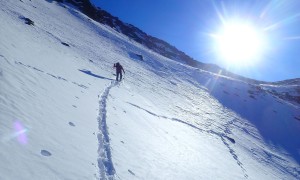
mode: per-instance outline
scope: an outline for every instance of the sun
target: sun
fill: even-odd
[[[261,33],[253,26],[249,24],[245,23],[227,23],[220,31],[216,36],[217,48],[217,52],[221,59],[225,61],[228,65],[237,66],[247,66],[256,62],[261,54],[263,49],[263,38]]]

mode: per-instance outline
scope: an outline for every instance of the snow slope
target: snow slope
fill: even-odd
[[[224,179],[300,179],[300,111],[298,106],[278,98],[261,87],[187,66],[161,56],[130,40],[125,36],[108,27],[93,21],[71,6],[57,3],[50,0],[9,0],[0,2],[0,19],[2,24],[0,31],[0,179],[73,179]],[[120,83],[115,82],[112,65],[119,60],[126,72],[124,80]],[[143,60],[135,58],[131,54],[142,54]],[[34,25],[25,24],[26,18],[32,20]]]

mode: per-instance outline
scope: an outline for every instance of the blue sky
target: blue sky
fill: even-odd
[[[233,72],[247,77],[259,80],[274,81],[296,78],[300,77],[300,0],[275,0],[271,1],[261,0],[225,0],[221,1],[217,0],[142,0],[91,0],[95,5],[107,11],[121,20],[134,25],[148,34],[166,41],[195,59],[202,62],[216,64]],[[222,26],[222,22],[230,21],[237,18],[240,22],[248,22],[264,33],[265,47],[261,54],[257,59],[260,59],[255,65],[249,66],[236,66],[223,60],[216,49],[216,44],[211,35],[219,31]]]

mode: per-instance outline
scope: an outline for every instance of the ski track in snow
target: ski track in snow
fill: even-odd
[[[177,118],[171,118],[164,116],[156,114],[135,104],[128,102],[127,103],[156,117],[165,119],[178,122],[186,125],[199,131],[203,133],[206,133],[217,136],[221,139],[223,143],[229,150],[229,152],[234,159],[235,159],[237,164],[241,169],[243,171],[245,179],[246,178],[248,178],[248,176],[246,172],[246,170],[243,166],[242,162],[239,159],[235,151],[234,150],[226,140],[227,138],[230,142],[235,143],[235,140],[227,136],[226,133],[230,131],[228,126],[234,122],[235,120],[230,121],[226,124],[224,126],[226,127],[225,132],[225,133],[216,132],[212,130],[204,130],[196,126],[185,121],[181,120]]]
[[[115,179],[115,174],[116,172],[114,168],[112,160],[110,144],[109,139],[109,135],[106,120],[106,112],[107,98],[109,94],[110,89],[118,84],[114,81],[111,81],[110,85],[106,87],[100,98],[99,103],[99,107],[98,124],[99,132],[97,136],[99,145],[98,150],[98,165],[100,173],[100,179],[103,180],[109,179],[111,180]]]

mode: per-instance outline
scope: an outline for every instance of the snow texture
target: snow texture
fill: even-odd
[[[8,0],[0,2],[0,103],[0,180],[37,180],[70,179],[74,180],[93,179],[120,179],[124,180],[145,179],[172,179],[176,180],[191,179],[300,179],[300,114],[299,103],[282,97],[287,91],[293,98],[297,96],[298,83],[268,84],[257,85],[188,66],[162,56],[131,40],[124,35],[107,26],[95,22],[70,5],[50,0]],[[122,82],[115,82],[113,63],[120,62],[126,73]]]

